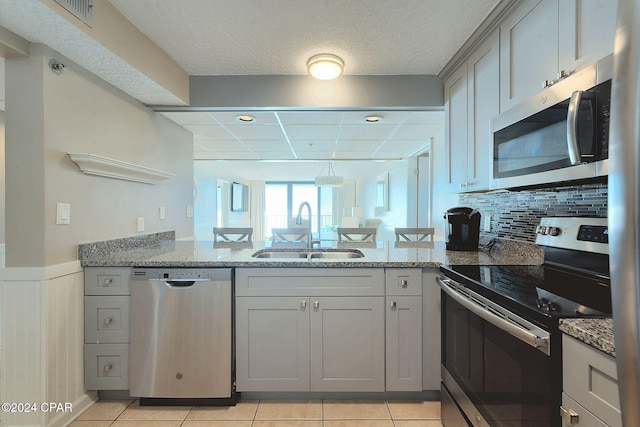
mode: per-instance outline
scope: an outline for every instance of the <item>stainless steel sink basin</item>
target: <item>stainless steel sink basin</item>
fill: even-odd
[[[269,258],[302,259],[327,258],[338,259],[361,258],[365,255],[360,251],[356,249],[345,249],[341,250],[327,249],[318,249],[314,250],[306,249],[300,249],[296,250],[292,249],[262,249],[252,254],[252,257],[259,258]]]

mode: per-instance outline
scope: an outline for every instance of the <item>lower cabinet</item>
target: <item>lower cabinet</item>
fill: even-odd
[[[614,358],[590,346],[567,335],[563,335],[563,389],[561,413],[563,418],[563,426],[579,425],[581,427],[622,427],[618,386],[616,363]]]
[[[84,316],[85,320],[84,329],[84,382],[87,390],[129,390],[129,300],[130,288],[129,284],[130,268],[116,268],[96,267],[85,269],[84,278],[85,295],[84,300]]]
[[[399,288],[385,297],[385,269],[236,269],[236,386],[238,391],[302,391],[347,392],[420,391],[422,387],[422,327],[421,269],[389,269],[386,278]]]

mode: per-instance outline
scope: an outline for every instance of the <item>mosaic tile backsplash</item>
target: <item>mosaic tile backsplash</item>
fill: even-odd
[[[505,191],[485,193],[471,193],[461,194],[459,198],[459,205],[472,207],[478,209],[483,217],[491,215],[491,232],[481,231],[481,236],[485,238],[497,237],[531,242],[535,241],[534,231],[541,217],[562,216],[578,216],[607,217],[607,201],[608,191],[607,184],[595,184],[520,191]],[[481,230],[484,223],[484,217],[481,223]]]

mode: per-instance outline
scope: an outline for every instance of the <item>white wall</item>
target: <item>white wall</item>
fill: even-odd
[[[145,217],[145,233],[175,230],[177,239],[193,236],[193,220],[186,217],[186,205],[193,205],[193,141],[190,133],[42,45],[33,45],[29,59],[6,59],[5,165],[6,173],[6,227],[7,268],[0,270],[2,297],[2,402],[73,402],[73,413],[58,414],[45,412],[4,414],[4,425],[66,425],[95,399],[95,393],[85,392],[83,367],[83,275],[77,256],[77,244],[136,235],[136,217]],[[90,153],[174,173],[176,177],[157,185],[152,185],[86,175],[67,157],[68,152]],[[55,225],[56,202],[71,203],[71,225]],[[47,64],[51,56],[67,64],[66,70],[60,75],[53,74]],[[161,206],[166,207],[166,219],[160,221],[158,211]]]
[[[409,177],[411,161],[407,160],[395,161],[373,162],[369,174],[357,180],[357,187],[356,194],[357,202],[364,210],[364,218],[380,218],[382,222],[378,229],[377,240],[395,240],[394,227],[407,227],[408,207],[415,205],[415,187],[409,184]],[[389,209],[386,211],[377,207],[377,195],[376,191],[377,177],[385,173],[389,173]]]
[[[186,217],[186,206],[193,204],[193,145],[190,133],[42,45],[33,45],[30,59],[6,59],[6,120],[7,198],[7,266],[36,266],[53,265],[77,259],[77,244],[137,235],[136,217],[145,217],[145,233],[175,230],[177,239],[193,235],[193,220]],[[152,185],[86,175],[67,157],[68,152],[90,153],[174,173],[175,177],[157,185]],[[71,203],[71,225],[55,225],[56,206],[58,202]],[[50,57],[57,57],[68,65],[60,76],[51,72],[47,64]],[[160,206],[166,207],[166,220],[160,220],[158,213]]]

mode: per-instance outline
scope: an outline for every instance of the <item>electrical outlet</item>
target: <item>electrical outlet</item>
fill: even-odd
[[[144,231],[144,217],[138,217],[137,220],[137,231],[140,232]]]
[[[491,231],[491,219],[490,215],[485,215],[483,218],[484,221],[483,226],[483,231],[487,232]]]

